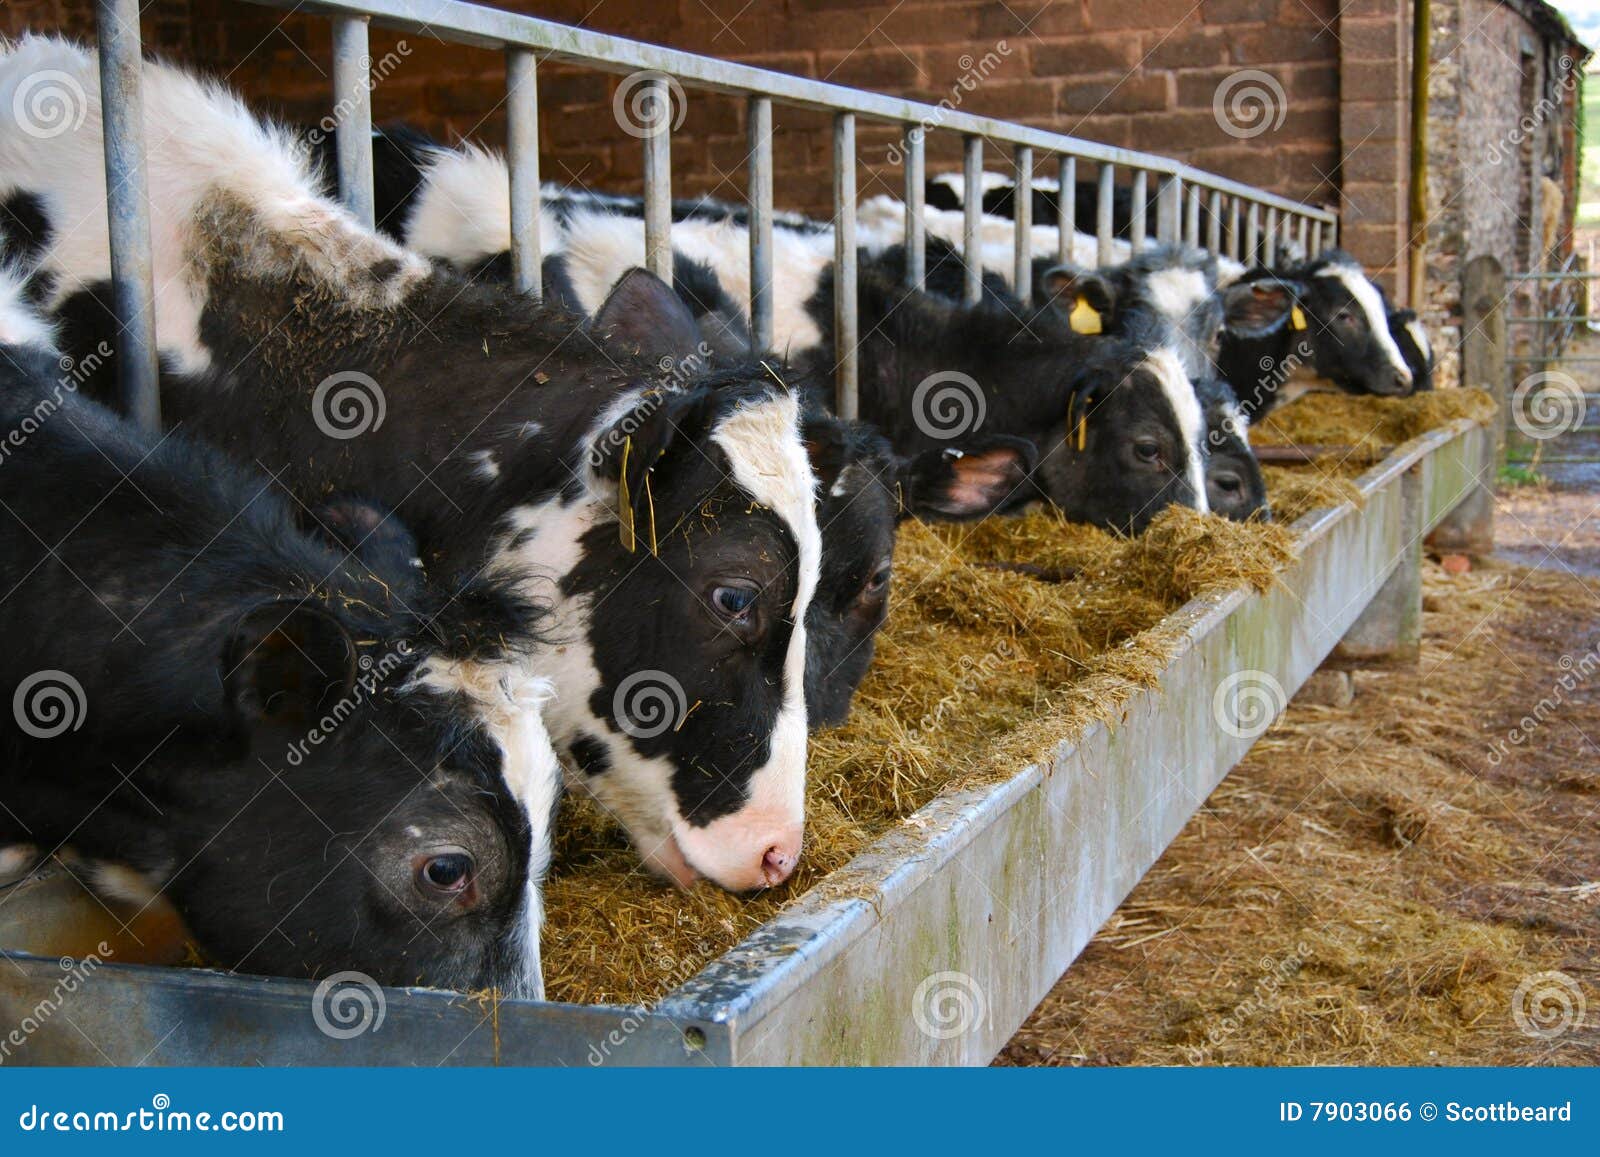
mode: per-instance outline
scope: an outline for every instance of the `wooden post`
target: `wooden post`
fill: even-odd
[[[1500,404],[1501,420],[1494,427],[1494,460],[1497,465],[1505,460],[1509,432],[1514,429],[1510,421],[1512,384],[1509,380],[1505,310],[1508,290],[1504,268],[1496,258],[1485,254],[1469,259],[1463,271],[1461,285],[1462,318],[1461,385],[1488,390]]]

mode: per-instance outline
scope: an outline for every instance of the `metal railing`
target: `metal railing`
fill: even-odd
[[[1291,240],[1313,255],[1336,243],[1337,215],[1199,170],[1178,161],[961,111],[682,52],[457,0],[250,0],[266,6],[323,13],[333,21],[333,84],[337,100],[351,99],[336,123],[337,170],[342,201],[367,224],[373,221],[368,23],[506,52],[512,255],[515,283],[524,293],[539,294],[541,261],[538,216],[537,66],[540,58],[622,74],[647,73],[645,97],[660,110],[670,109],[668,78],[684,88],[745,97],[747,104],[752,340],[759,350],[772,344],[772,104],[833,113],[837,405],[844,416],[857,414],[857,324],[855,294],[856,118],[903,126],[908,282],[919,288],[925,273],[923,187],[926,133],[950,133],[964,137],[966,295],[975,301],[981,292],[981,182],[985,143],[1009,148],[1019,189],[1031,188],[1036,156],[1056,158],[1062,194],[1058,199],[1059,258],[1069,260],[1077,227],[1075,195],[1079,161],[1098,165],[1096,229],[1098,264],[1109,264],[1114,254],[1114,198],[1120,169],[1133,185],[1133,244],[1147,237],[1146,194],[1151,175],[1157,180],[1155,236],[1162,241],[1206,246],[1236,260],[1271,263]],[[123,360],[123,391],[130,410],[153,424],[158,420],[149,241],[139,109],[137,0],[97,0],[105,93],[108,185],[112,188],[112,252],[117,311],[137,357]],[[671,280],[671,125],[644,135],[643,197],[646,265]],[[1014,237],[1016,289],[1026,300],[1031,291],[1031,196],[1017,196]]]

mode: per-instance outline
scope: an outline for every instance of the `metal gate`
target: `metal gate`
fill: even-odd
[[[1596,433],[1600,433],[1600,318],[1592,308],[1600,271],[1585,270],[1576,254],[1570,255],[1556,271],[1507,274],[1507,377],[1511,388],[1506,450],[1511,461],[1531,465],[1594,461]]]

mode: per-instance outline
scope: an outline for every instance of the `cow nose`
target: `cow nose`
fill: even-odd
[[[764,855],[762,865],[762,874],[767,886],[775,886],[784,882],[791,876],[798,862],[799,856],[798,840],[791,845],[786,841],[768,847]]]

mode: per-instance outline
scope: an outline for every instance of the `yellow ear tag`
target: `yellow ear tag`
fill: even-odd
[[[625,439],[622,450],[618,484],[618,514],[621,546],[632,554],[636,548],[634,518],[627,474],[628,460],[631,449],[631,437]]]
[[[1087,301],[1083,295],[1079,295],[1073,308],[1069,315],[1069,322],[1072,330],[1078,334],[1093,335],[1102,333],[1102,323],[1100,314]]]
[[[1076,447],[1079,452],[1085,451],[1086,446],[1087,418],[1086,414],[1078,420],[1077,429]]]
[[[1298,305],[1292,305],[1290,317],[1292,329],[1299,331],[1304,331],[1309,327],[1304,313]]]

